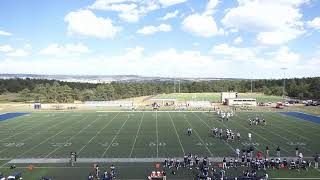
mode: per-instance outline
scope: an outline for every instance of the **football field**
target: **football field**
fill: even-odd
[[[275,150],[279,144],[281,151],[281,156],[295,157],[295,148],[298,146],[305,156],[310,158],[320,151],[320,124],[315,123],[272,112],[238,112],[231,120],[222,122],[216,113],[212,112],[120,112],[40,112],[32,113],[0,122],[0,159],[28,164],[30,162],[35,163],[34,159],[38,159],[40,163],[52,163],[51,159],[56,162],[66,163],[71,151],[77,152],[79,161],[84,163],[103,162],[116,162],[120,163],[133,162],[148,163],[162,161],[162,158],[173,157],[180,158],[189,153],[210,157],[218,160],[224,157],[233,157],[235,148],[244,149],[251,145],[264,153],[266,145],[270,147],[271,156],[275,156]],[[228,141],[212,136],[211,129],[215,127],[225,130],[230,129],[234,132],[240,132],[241,140]],[[267,125],[249,125],[248,117],[261,116],[267,120]],[[190,136],[187,135],[187,128],[192,128],[194,133]],[[248,142],[248,133],[252,133],[252,141]]]
[[[216,157],[233,156],[236,148],[241,149],[253,144],[257,150],[265,151],[265,146],[269,145],[272,155],[279,144],[282,151],[282,156],[294,156],[296,145],[300,148],[305,156],[312,156],[320,149],[320,125],[318,124],[298,119],[278,113],[237,113],[231,120],[223,122],[215,113],[203,112],[92,112],[82,113],[63,112],[59,113],[33,113],[0,122],[0,159],[27,158],[67,158],[71,150],[77,152],[79,157],[84,158],[152,158],[181,157],[185,154],[191,153],[203,156]],[[213,137],[211,131],[213,127],[232,130],[241,134],[241,141],[227,141]],[[248,117],[255,117],[256,115],[263,116],[267,121],[267,126],[257,125],[249,126]],[[186,132],[187,128],[193,128],[193,136],[187,136]],[[252,134],[252,143],[247,140],[248,132]]]

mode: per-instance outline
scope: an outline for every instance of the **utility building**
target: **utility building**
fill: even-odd
[[[236,92],[221,92],[221,103],[224,104],[225,104],[227,98],[238,98],[238,93]]]

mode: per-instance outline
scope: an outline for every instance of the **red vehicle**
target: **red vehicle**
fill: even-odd
[[[284,103],[281,102],[277,102],[276,107],[276,108],[281,109],[285,108],[284,107]]]

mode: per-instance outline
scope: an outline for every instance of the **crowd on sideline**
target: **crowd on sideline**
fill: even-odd
[[[93,164],[93,171],[95,172],[90,172],[87,179],[90,180],[112,180],[116,178],[115,166],[112,164],[109,169],[109,172],[106,168],[102,173],[100,167],[97,163]]]
[[[168,171],[170,171],[174,175],[178,173],[181,168],[189,170],[197,171],[196,179],[199,180],[227,179],[261,179],[265,180],[269,178],[269,175],[265,172],[269,169],[281,169],[296,170],[298,171],[303,170],[308,171],[310,167],[311,169],[313,162],[314,164],[313,168],[318,168],[319,159],[319,155],[317,152],[313,159],[304,159],[301,152],[299,152],[297,157],[293,159],[288,159],[280,157],[270,157],[264,156],[259,150],[254,156],[252,151],[248,147],[248,150],[244,150],[239,157],[237,152],[235,158],[223,158],[222,162],[215,163],[211,162],[208,157],[200,157],[194,154],[189,154],[184,156],[183,160],[172,158],[168,158],[164,160],[163,164],[163,168]],[[236,177],[229,177],[225,174],[231,169],[238,170],[242,170],[242,174]]]

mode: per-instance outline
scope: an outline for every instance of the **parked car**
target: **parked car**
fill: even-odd
[[[281,102],[277,102],[276,107],[276,108],[281,109],[285,108],[284,107],[284,104]]]
[[[320,105],[320,102],[316,101],[313,101],[311,105],[313,106],[317,106]]]
[[[295,104],[299,103],[299,100],[288,100],[288,103],[291,104]]]

